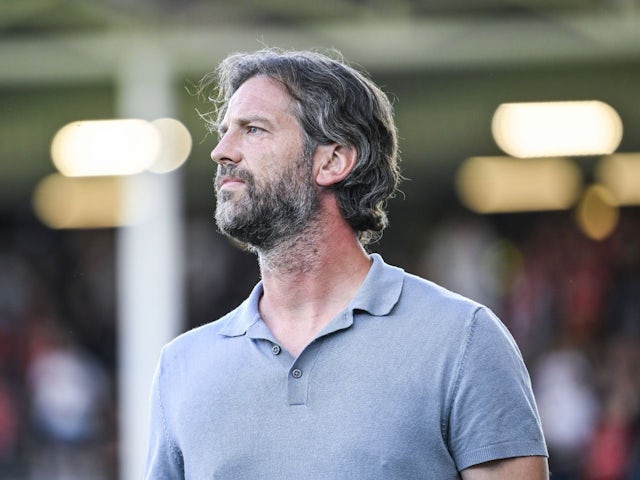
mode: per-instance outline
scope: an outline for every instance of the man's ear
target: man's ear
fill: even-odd
[[[316,169],[315,180],[318,185],[327,187],[338,183],[348,176],[355,166],[357,161],[357,153],[354,147],[346,147],[336,144],[324,145],[319,146],[316,152]]]

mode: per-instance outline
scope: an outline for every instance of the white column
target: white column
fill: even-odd
[[[179,172],[167,174],[146,173],[124,179],[124,205],[128,212],[142,215],[141,223],[119,229],[117,240],[118,356],[120,480],[141,480],[143,472],[146,450],[150,385],[161,347],[178,334],[183,324],[183,279],[182,198]],[[171,64],[163,49],[155,42],[132,39],[130,48],[124,53],[117,88],[117,116],[150,120],[170,116],[174,112]]]

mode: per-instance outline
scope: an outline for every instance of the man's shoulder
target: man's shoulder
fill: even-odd
[[[481,304],[464,296],[451,291],[428,279],[406,271],[402,267],[385,263],[380,255],[372,254],[374,263],[353,305],[360,310],[381,318],[386,317],[401,331],[407,330],[434,338],[436,334],[444,338],[460,338],[473,326],[477,312],[484,308]]]
[[[488,341],[488,347],[508,344],[517,351],[518,349],[512,336],[507,327],[491,308],[479,302],[457,293],[431,281],[413,274],[405,273],[403,291],[401,299],[402,313],[414,321],[422,325],[429,325],[423,331],[427,332],[430,336],[435,335],[444,341],[465,342],[472,336],[478,341]]]
[[[470,314],[484,307],[481,303],[453,291],[428,279],[422,277],[411,273],[405,272],[403,282],[403,300],[421,307],[422,308],[437,309],[439,310],[444,309],[455,312]]]

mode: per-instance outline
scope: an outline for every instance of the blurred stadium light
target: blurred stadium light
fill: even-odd
[[[640,153],[618,153],[604,157],[598,164],[595,175],[599,182],[605,186],[613,194],[615,201],[618,205],[640,205]]]
[[[111,175],[127,175],[140,173],[149,168],[155,162],[159,155],[161,144],[160,132],[148,121],[134,119],[121,119],[117,120],[101,120],[73,122],[60,129],[53,139],[51,147],[51,156],[56,167],[63,175],[73,177]]]
[[[72,177],[112,175],[128,175],[140,173],[146,170],[156,173],[167,173],[180,167],[187,159],[191,150],[192,141],[190,133],[182,123],[177,120],[169,118],[163,118],[151,122],[135,119],[100,120],[72,122],[60,129],[53,139],[51,149],[52,160],[57,168],[63,175]]]
[[[37,216],[43,223],[52,228],[58,229],[75,228],[99,228],[123,226],[127,224],[126,214],[122,204],[122,198],[119,177],[107,176],[84,178],[72,178],[57,174],[51,174],[39,182],[35,190],[33,198],[34,209]]]
[[[609,154],[615,151],[622,138],[622,122],[616,111],[604,102],[596,101],[568,101],[556,102],[504,103],[497,108],[492,121],[492,130],[495,141],[504,152],[517,158],[593,155]]]
[[[616,204],[616,200],[611,192],[601,185],[594,184],[588,187],[584,193],[576,210],[576,218],[578,226],[587,237],[596,240],[601,240],[609,236],[618,224],[620,214],[619,209]]]
[[[463,204],[473,211],[480,213],[497,213],[527,211],[558,210],[567,209],[573,206],[577,200],[582,186],[582,177],[579,167],[566,158],[549,158],[522,160],[505,157],[472,157],[465,161],[458,171],[456,182],[458,195]]]
[[[154,161],[148,168],[149,171],[156,173],[166,173],[174,171],[186,162],[191,151],[192,143],[192,138],[190,133],[186,127],[180,121],[170,118],[161,118],[151,122],[160,134],[160,148],[157,156]]]

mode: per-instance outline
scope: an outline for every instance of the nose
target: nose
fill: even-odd
[[[233,163],[238,163],[241,157],[235,142],[233,140],[231,133],[227,132],[222,136],[217,144],[211,152],[211,159],[218,164]]]

